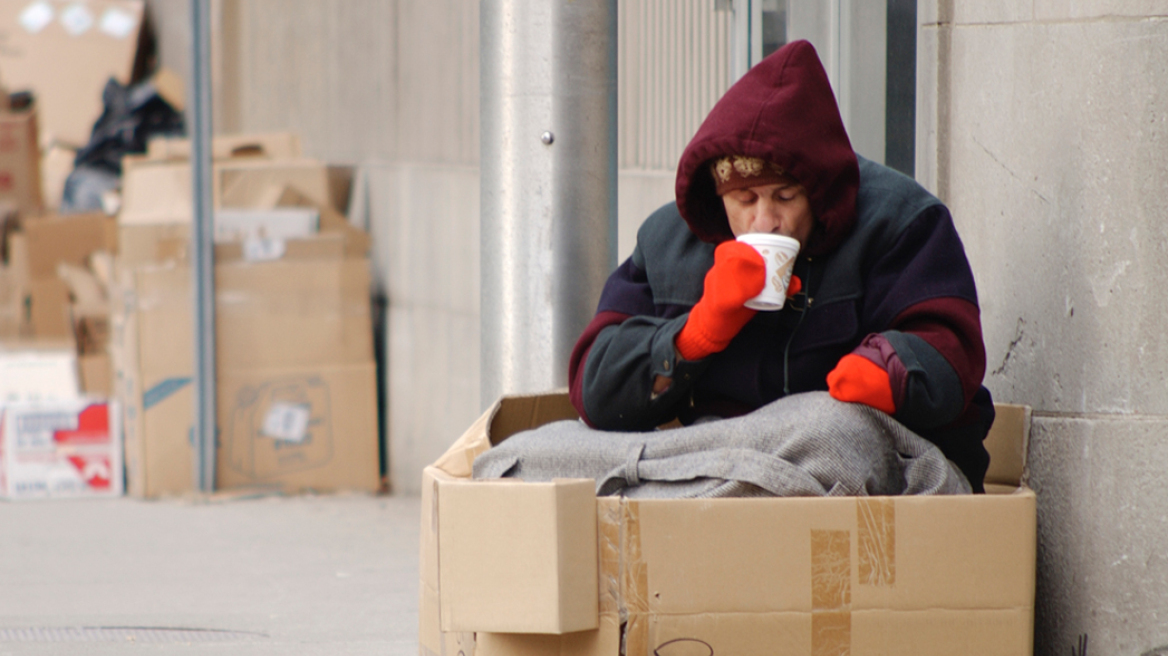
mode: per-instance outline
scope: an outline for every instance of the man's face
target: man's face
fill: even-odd
[[[768,233],[779,234],[797,239],[804,247],[814,227],[814,219],[806,192],[803,187],[791,179],[782,182],[729,191],[722,196],[731,230],[736,237],[750,233]]]

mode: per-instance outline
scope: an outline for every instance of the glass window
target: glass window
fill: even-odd
[[[732,55],[732,60],[756,62],[791,40],[807,39],[816,47],[836,94],[841,113],[855,149],[862,155],[895,168],[911,176],[914,172],[915,148],[915,126],[916,0],[736,0],[732,10],[745,12],[750,20],[735,20],[734,27],[744,33],[730,40],[734,47],[745,49]]]
[[[762,56],[765,57],[787,43],[787,0],[761,0],[761,22]]]

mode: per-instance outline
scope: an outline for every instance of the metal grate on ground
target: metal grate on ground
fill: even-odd
[[[228,642],[251,641],[268,638],[266,634],[254,632],[191,628],[147,627],[19,627],[15,628],[0,628],[0,642],[124,642],[163,643]]]

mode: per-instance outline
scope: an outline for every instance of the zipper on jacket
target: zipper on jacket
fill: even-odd
[[[806,304],[789,336],[784,347],[783,370],[784,375],[783,380],[783,397],[790,395],[789,372],[789,356],[790,346],[797,331],[803,321],[805,316],[811,309],[813,299],[810,294],[811,288],[812,258],[807,256],[806,260],[807,264],[806,275],[805,288],[808,292]]]

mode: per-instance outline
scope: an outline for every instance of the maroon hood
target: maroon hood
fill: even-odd
[[[855,220],[855,204],[859,182],[858,161],[845,131],[830,83],[813,46],[805,40],[787,44],[752,68],[719,99],[681,156],[676,181],[676,196],[679,209],[692,231],[703,241],[716,243],[733,237],[721,199],[717,196],[708,163],[717,157],[734,154],[762,158],[782,166],[807,190],[816,225],[805,251],[816,256],[834,250],[850,232]]]

